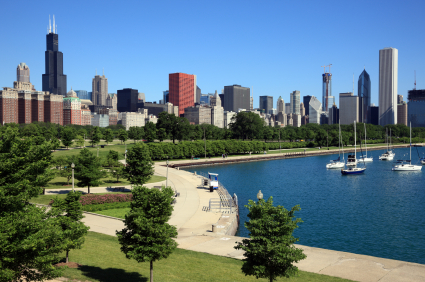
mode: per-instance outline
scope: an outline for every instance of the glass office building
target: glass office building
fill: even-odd
[[[323,74],[322,75],[322,111],[323,111],[327,112],[329,107],[333,106],[330,104],[329,103],[328,99],[331,95],[332,97],[332,74],[330,73],[325,73]]]
[[[83,99],[93,100],[92,99],[92,92],[89,92],[85,90],[75,90],[76,93],[78,98]]]
[[[370,108],[371,102],[371,83],[369,74],[364,70],[360,75],[358,81],[358,86],[359,108],[359,122],[367,123],[371,123],[371,112]]]

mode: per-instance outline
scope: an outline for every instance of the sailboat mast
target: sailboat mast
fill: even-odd
[[[364,122],[365,132],[365,141],[366,155],[366,159],[367,157],[367,143],[366,138],[367,140],[366,135],[366,125]]]
[[[410,164],[412,164],[411,161],[411,154],[412,156],[411,149],[411,121],[410,123]]]
[[[356,160],[356,121],[354,121],[354,129],[355,137],[354,135],[355,143],[355,155],[354,156]]]

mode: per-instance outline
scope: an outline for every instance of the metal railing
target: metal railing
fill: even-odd
[[[232,197],[227,190],[222,184],[222,183],[218,181],[218,189],[216,189],[219,196],[219,198],[213,198],[209,200],[209,211],[218,211],[224,213],[237,213],[238,211],[238,202],[236,194]],[[206,173],[200,172],[196,174],[200,179],[201,177],[201,183],[204,187],[205,182],[204,181],[206,178],[208,181],[208,176]]]

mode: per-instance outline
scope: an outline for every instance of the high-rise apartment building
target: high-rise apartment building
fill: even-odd
[[[322,73],[322,111],[326,113],[331,106],[329,103],[329,99],[328,101],[329,96],[332,96],[332,75],[329,70],[329,72],[327,72],[325,71],[323,75]]]
[[[303,102],[305,109],[305,115],[308,116],[309,114],[309,103],[311,99],[312,96],[308,95],[307,96],[303,96]]]
[[[59,41],[58,39],[58,35],[55,31],[56,27],[54,17],[53,18],[53,30],[50,24],[50,18],[49,21],[49,28],[48,33],[46,36],[45,66],[45,74],[42,75],[42,91],[48,91],[52,94],[56,94],[64,96],[66,95],[67,85],[67,80],[66,75],[63,74],[63,53],[59,51],[58,45]]]
[[[277,105],[276,110],[277,108],[277,113],[281,112],[284,113],[285,113],[285,104],[283,99],[280,95],[277,101]]]
[[[31,108],[31,91],[25,90],[19,90],[18,93],[18,122],[21,124],[28,124],[32,122]]]
[[[3,87],[3,89],[0,93],[0,122],[2,126],[6,123],[18,123],[19,121],[18,112],[18,90],[7,87]]]
[[[22,62],[18,65],[17,70],[17,81],[20,82],[30,82],[30,70],[28,66],[23,62]]]
[[[211,108],[207,106],[201,106],[197,105],[199,106],[194,106],[186,108],[185,107],[184,117],[188,119],[191,124],[211,124]]]
[[[359,108],[359,122],[368,123],[370,123],[371,117],[370,109],[371,103],[371,82],[369,74],[368,74],[365,69],[360,75],[358,81],[358,86]]]
[[[224,89],[224,110],[226,111],[239,112],[239,109],[243,109],[247,110],[250,109],[250,88],[239,85],[233,84],[235,85],[229,86],[225,86]]]
[[[290,94],[290,101],[291,113],[298,115],[300,115],[300,91],[296,90],[291,93]]]
[[[106,100],[106,106],[111,109],[116,110],[117,110],[117,94],[113,93],[108,93]]]
[[[169,75],[169,102],[174,105],[179,107],[179,116],[183,116],[185,112],[184,108],[194,106],[196,99],[196,75],[192,75],[183,73],[173,73]]]
[[[271,96],[260,96],[259,99],[259,108],[260,110],[264,110],[264,113],[269,114],[270,114],[270,111],[273,107],[273,97]]]
[[[63,99],[64,99],[62,95],[49,94],[45,94],[44,97],[44,121],[47,122],[63,125]]]
[[[139,93],[137,89],[125,88],[126,89],[118,90],[117,93],[117,108],[118,112],[137,112],[139,99]]]
[[[305,116],[305,108],[303,103],[300,103],[300,114],[301,118],[303,116]]]
[[[36,121],[40,122],[44,122],[44,92],[40,91],[33,91],[35,92],[31,92],[31,120],[32,122]]]
[[[96,74],[94,78],[92,80],[92,101],[94,105],[99,105],[106,106],[106,101],[108,94],[108,81],[103,72],[102,76]]]
[[[412,127],[425,127],[425,90],[417,90],[416,89],[408,91],[408,122],[412,124]]]
[[[379,124],[383,126],[390,124],[397,124],[397,101],[398,79],[398,50],[390,47],[379,50]]]
[[[397,124],[402,124],[407,126],[408,124],[408,107],[407,103],[403,102],[402,103],[397,105]]]
[[[289,103],[285,103],[285,114],[289,114],[292,113],[291,106],[291,104]]]
[[[67,97],[63,98],[63,125],[73,124],[80,125],[82,124],[81,105],[81,100],[78,98],[76,93],[72,89],[67,93]]]
[[[338,124],[339,122],[339,110],[335,104],[333,106],[329,108],[328,123],[330,125],[334,124]]]
[[[403,104],[403,95],[397,95],[397,105],[402,104]]]
[[[359,98],[358,96],[354,96],[352,92],[347,92],[349,93],[340,93],[339,100],[340,108],[339,113],[339,117],[341,124],[347,125],[349,124],[353,124],[355,120],[357,123],[359,120]]]
[[[322,106],[320,102],[315,96],[311,96],[309,102],[309,116],[308,114],[309,119],[308,123],[313,123],[320,124],[320,118],[322,111]]]

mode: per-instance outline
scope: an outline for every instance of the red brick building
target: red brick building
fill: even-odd
[[[17,123],[19,122],[18,115],[18,94],[17,90],[8,87],[4,87],[2,91],[0,91],[0,122],[1,124],[10,123]]]
[[[58,124],[63,125],[63,95],[47,94],[44,97],[44,116],[45,122],[55,123]]]
[[[90,109],[86,108],[82,108],[81,111],[81,125],[85,126],[86,125],[91,125],[91,113]]]
[[[104,108],[106,109],[101,109],[99,110],[99,114],[105,114],[109,116],[109,125],[117,125],[118,119],[118,114],[117,110],[116,110],[109,108]]]
[[[40,122],[44,122],[44,92],[40,91],[33,91],[35,92],[31,92],[31,122],[37,121]]]
[[[179,112],[179,116],[183,116],[185,108],[194,106],[195,102],[196,94],[196,75],[192,75],[183,73],[173,73],[169,75],[169,102],[173,104],[174,106],[178,106]]]
[[[74,124],[81,125],[82,123],[81,102],[81,100],[77,97],[76,92],[71,89],[67,94],[67,97],[63,98],[63,125]]]
[[[22,91],[18,91],[18,120],[20,124],[28,124],[32,122],[31,110],[32,106],[31,97],[31,91],[25,90],[20,90]]]

